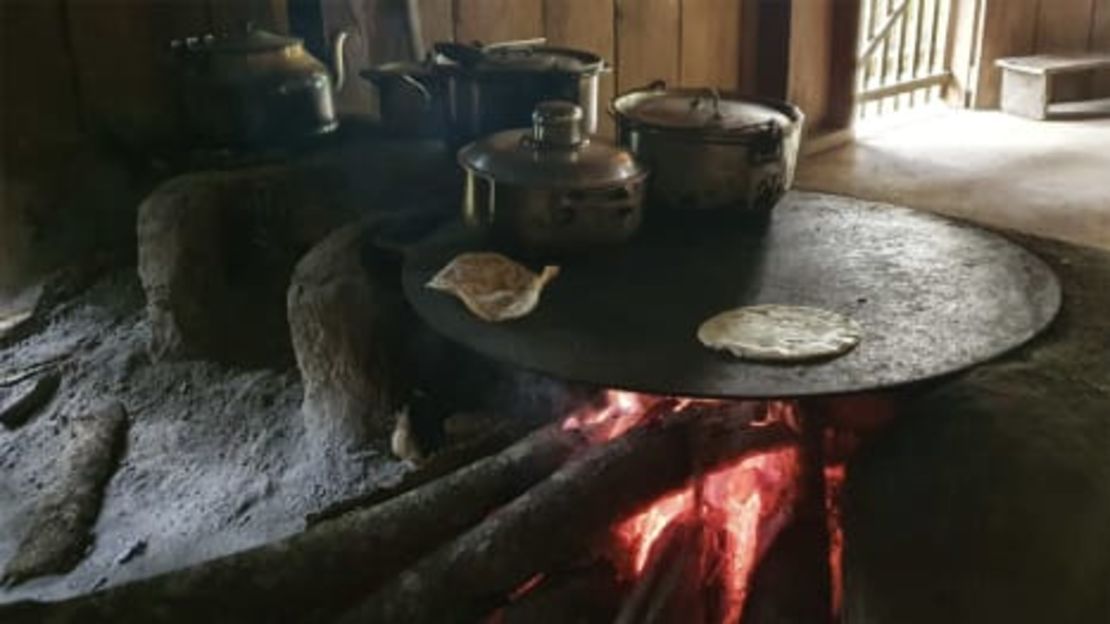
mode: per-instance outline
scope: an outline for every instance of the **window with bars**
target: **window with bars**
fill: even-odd
[[[951,80],[949,45],[953,13],[951,0],[862,0],[860,37],[858,53],[857,116],[866,118],[940,101]]]

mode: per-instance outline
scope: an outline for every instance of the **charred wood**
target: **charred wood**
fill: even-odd
[[[447,448],[433,455],[417,469],[405,475],[400,482],[395,486],[374,491],[362,496],[338,502],[318,512],[310,514],[306,517],[306,524],[310,526],[337,517],[354,510],[369,508],[441,478],[483,458],[498,453],[526,434],[527,423],[501,422],[490,431],[475,438]]]
[[[755,451],[763,451],[789,442],[794,436],[785,425],[775,424],[751,428],[748,419],[714,412],[713,407],[694,407],[631,431],[616,440],[592,448],[458,538],[421,560],[345,615],[341,622],[470,622],[495,609],[502,597],[537,573],[553,568],[604,539],[612,524],[662,496],[685,485],[695,470],[706,470],[738,460]]]
[[[704,522],[692,512],[670,524],[653,547],[643,573],[621,609],[615,624],[666,624],[672,622],[687,622],[691,624],[721,621],[717,610],[725,599],[725,592],[718,572],[724,543],[728,538],[722,528]]]
[[[111,403],[103,408],[76,419],[70,423],[70,438],[63,452],[62,472],[38,502],[30,530],[21,540],[14,557],[8,562],[3,575],[3,584],[14,585],[42,575],[68,572],[82,560],[92,539],[92,530],[100,511],[104,488],[117,466],[125,444],[127,425],[127,414],[119,403]]]
[[[599,622],[610,623],[616,617],[620,604],[620,600],[626,589],[618,579],[618,572],[607,560],[601,559],[588,566],[574,568],[543,578],[541,582],[505,607],[491,622],[499,624],[555,624]]]
[[[17,387],[5,401],[0,402],[0,423],[9,429],[15,429],[22,426],[37,412],[53,398],[60,385],[61,377],[57,372],[50,371],[31,382],[27,383],[25,387]]]
[[[272,544],[200,564],[191,568],[60,603],[43,605],[26,621],[58,623],[139,622],[221,623],[326,621],[431,549],[477,523],[491,511],[551,474],[585,443],[580,435],[553,425],[537,431],[501,452],[369,509],[361,509],[321,523],[303,533]]]

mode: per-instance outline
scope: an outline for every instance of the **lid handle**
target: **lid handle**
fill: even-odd
[[[582,108],[575,103],[564,101],[546,101],[538,104],[533,114],[533,130],[531,140],[535,145],[554,147],[577,147],[586,141],[582,126],[584,115]]]
[[[713,110],[712,121],[719,124],[724,120],[720,110],[721,98],[720,91],[716,88],[707,88],[706,93],[712,102]],[[699,110],[704,104],[704,99],[701,97],[697,97],[692,100],[690,105],[692,110]]]

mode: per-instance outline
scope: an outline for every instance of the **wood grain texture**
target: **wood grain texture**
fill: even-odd
[[[824,124],[826,132],[835,132],[852,126],[855,108],[856,62],[854,54],[859,37],[861,6],[860,2],[838,1],[833,3],[831,14],[831,28],[829,44],[830,58],[826,113]]]
[[[758,62],[758,53],[759,0],[736,0],[740,5],[741,16],[739,76],[738,80],[740,90],[746,93],[755,93],[757,85]]]
[[[1110,51],[1110,0],[1095,0],[1093,8],[1089,46],[1092,51]],[[1092,97],[1110,97],[1110,72],[1101,72],[1095,75],[1092,86]]]
[[[1037,50],[1039,1],[1035,0],[1007,0],[986,3],[983,15],[981,53],[977,83],[975,91],[975,108],[998,108],[1001,82],[1001,73],[994,63],[1000,57],[1031,54]]]
[[[450,41],[455,40],[454,0],[417,0],[425,46],[430,49],[435,42]]]
[[[455,34],[458,41],[463,42],[479,41],[486,43],[543,36],[543,0],[455,0]]]
[[[288,32],[288,9],[286,0],[208,0],[208,4],[213,28],[217,30],[224,30],[236,27],[244,23],[249,22],[265,29],[277,32]]]
[[[0,111],[0,140],[3,146],[3,162],[6,169],[24,163],[23,156],[48,143],[68,141],[78,133],[80,119],[76,91],[76,68],[65,47],[66,26],[58,3],[24,1],[4,2],[0,7],[0,91],[5,95]],[[28,57],[28,52],[34,50],[33,63]]]
[[[78,81],[86,120],[93,129],[104,131],[129,144],[140,145],[164,140],[176,131],[178,123],[172,61],[168,52],[171,39],[210,32],[207,7],[202,2],[105,2],[94,0],[76,0],[68,4],[68,28],[78,69]]]
[[[950,105],[960,108],[972,105],[975,91],[978,87],[978,75],[974,62],[977,34],[979,28],[977,14],[977,0],[951,0],[950,28],[946,54],[947,65],[952,71],[953,79],[944,95]]]
[[[1037,18],[1037,28],[1036,43],[1038,52],[1069,52],[1086,51],[1089,45],[1094,8],[1094,0],[1042,0]],[[1054,81],[1053,98],[1063,101],[1088,98],[1091,90],[1091,74],[1077,74],[1069,76],[1061,76]]]
[[[742,3],[736,0],[683,0],[681,24],[681,57],[680,80],[683,85],[694,86],[711,86],[728,89],[735,89],[739,87],[740,73],[742,19]]]
[[[615,65],[615,7],[611,0],[544,0],[544,28],[550,45],[570,47],[589,51],[599,55],[611,65]],[[613,120],[605,111],[615,92],[616,71],[602,74],[599,83],[599,135],[613,137]]]
[[[619,65],[617,80],[618,92],[642,86],[657,80],[663,80],[671,84],[677,83],[680,77],[680,0],[616,0],[617,40],[617,57]]]
[[[1039,9],[1036,21],[1036,48],[1037,52],[1082,51],[1087,49],[1090,35],[1091,20],[1094,6],[1094,0],[1042,0],[1039,4]]]
[[[809,0],[794,4],[791,16],[791,27],[787,97],[805,113],[807,132],[823,127],[828,106],[829,74],[831,66],[832,0]]]

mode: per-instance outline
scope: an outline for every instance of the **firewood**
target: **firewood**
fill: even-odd
[[[489,513],[553,472],[586,443],[580,434],[553,424],[537,431],[501,452],[374,507],[361,509],[315,525],[301,534],[241,553],[230,555],[189,568],[61,603],[45,606],[28,621],[47,621],[52,623],[101,622],[192,623],[307,622],[326,621],[425,553],[478,522]]]
[[[586,566],[580,566],[545,577],[542,582],[509,604],[500,612],[488,620],[486,624],[556,624],[598,622],[612,622],[619,609],[621,598],[625,590],[618,578],[618,572],[610,562],[602,558]]]
[[[653,546],[646,565],[635,587],[626,599],[616,620],[616,624],[666,624],[672,622],[685,622],[690,624],[721,621],[716,615],[724,595],[717,572],[720,565],[719,557],[727,538],[722,525],[706,522],[692,512],[678,518],[664,530]]]
[[[30,528],[21,540],[15,554],[5,567],[1,583],[13,586],[39,576],[69,572],[83,559],[93,539],[93,529],[100,511],[105,487],[117,467],[125,445],[128,420],[124,407],[115,401],[71,421],[68,440],[59,463],[61,470],[37,502]]]
[[[447,475],[485,457],[496,454],[525,434],[527,424],[511,421],[501,423],[488,432],[477,437],[434,454],[416,470],[405,475],[397,485],[371,492],[367,494],[338,502],[306,516],[306,524],[311,526],[355,510],[370,507],[410,491]]]
[[[52,400],[60,385],[61,377],[57,372],[51,371],[33,381],[28,383],[25,388],[18,387],[13,391],[13,395],[0,402],[0,424],[9,429],[15,429],[21,427],[45,405]]]
[[[695,467],[706,470],[739,460],[752,452],[763,451],[788,443],[794,436],[785,425],[775,424],[751,428],[748,419],[714,412],[713,407],[691,407],[673,416],[639,427],[608,443],[592,447],[545,480],[489,516],[482,523],[418,562],[342,617],[343,623],[388,622],[470,622],[493,610],[502,597],[536,573],[547,570],[603,540],[613,523],[686,484]]]

